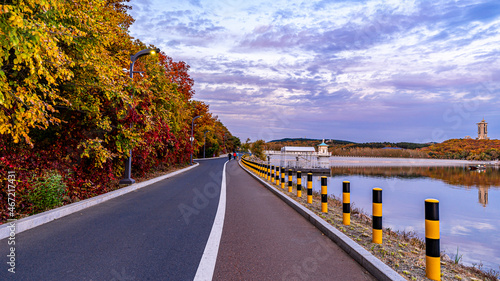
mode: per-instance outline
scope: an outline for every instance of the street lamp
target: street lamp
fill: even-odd
[[[193,134],[194,120],[201,117],[202,116],[197,116],[192,119],[192,123],[191,138],[190,137],[191,143],[191,147],[192,151],[191,149],[190,161],[190,165],[193,165],[193,144],[194,138]]]
[[[204,149],[203,158],[206,158],[205,155],[206,139],[206,133],[210,131],[208,130],[206,131],[204,131]]]
[[[140,51],[134,55],[131,55],[130,60],[131,58],[130,69],[130,78],[133,79],[133,75],[134,73],[133,68],[136,61],[139,57],[147,55],[155,55],[155,54],[160,52],[160,50],[158,49],[145,49]],[[132,154],[132,150],[130,150],[129,155],[130,155],[126,161],[125,164],[125,171],[124,178],[119,181],[119,184],[124,184],[128,185],[136,183],[135,182],[135,180],[131,178],[131,172]],[[129,127],[132,128],[132,122]],[[133,96],[131,93],[131,100]],[[134,72],[137,73],[142,73],[140,72]]]

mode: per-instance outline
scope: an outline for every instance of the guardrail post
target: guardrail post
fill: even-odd
[[[301,197],[302,196],[302,192],[301,181],[302,183],[301,175],[301,171],[297,171],[297,197]]]
[[[275,176],[276,185],[279,186],[280,174],[279,166],[276,166],[276,178]]]
[[[307,203],[312,204],[312,173],[308,173],[307,176]]]
[[[275,174],[274,165],[271,165],[271,176],[269,180],[272,181],[274,181],[275,177]]]
[[[288,172],[288,192],[293,192],[292,176],[292,169],[289,169]]]
[[[284,189],[285,187],[285,167],[281,167],[281,188]]]
[[[343,184],[343,224],[346,225],[350,225],[350,182],[348,181],[344,181]]]
[[[440,241],[439,218],[439,201],[435,199],[425,199],[425,230],[426,252],[426,277],[432,280],[441,280],[440,255]]]
[[[372,216],[372,233],[373,238],[372,243],[382,244],[382,193],[382,189],[380,188],[373,188],[373,194],[372,199],[373,197]]]
[[[321,179],[321,208],[323,213],[327,213],[328,212],[327,193],[327,178],[326,176],[322,176]]]
[[[269,181],[271,178],[271,166],[269,163],[266,167],[267,171],[267,180]]]

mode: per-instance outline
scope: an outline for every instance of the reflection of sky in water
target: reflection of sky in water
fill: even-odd
[[[447,184],[442,181],[424,177],[411,179],[392,177],[387,178],[355,175],[343,175],[328,178],[328,193],[340,198],[342,193],[342,181],[347,180],[351,182],[351,201],[355,207],[363,209],[365,213],[371,215],[372,209],[372,188],[379,187],[383,189],[383,227],[398,230],[415,231],[419,237],[424,237],[424,201],[428,198],[434,198],[440,200],[440,217],[441,251],[445,252],[453,259],[458,247],[459,253],[463,255],[462,263],[469,265],[482,263],[488,269],[500,270],[500,188],[491,186],[488,190],[489,198],[488,203],[485,208],[478,200],[478,188],[467,189]],[[320,192],[320,177],[313,177],[313,189]],[[303,186],[306,186],[307,177],[303,175]]]

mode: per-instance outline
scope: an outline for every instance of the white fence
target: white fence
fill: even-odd
[[[285,153],[273,154],[267,154],[269,158],[270,164],[276,166],[278,165],[282,167],[291,168],[300,168],[304,169],[311,168],[330,168],[330,162],[329,157],[321,157],[314,155],[316,154],[310,155],[284,154]]]

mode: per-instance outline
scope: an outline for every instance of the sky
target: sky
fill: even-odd
[[[159,48],[176,61],[184,61],[191,67],[190,74],[195,83],[195,99],[210,104],[210,109],[232,133],[243,141],[249,138],[253,141],[260,139],[267,141],[283,138],[305,138],[346,140],[358,142],[440,142],[452,138],[477,137],[477,123],[484,119],[488,124],[488,136],[493,139],[500,138],[499,84],[500,72],[500,1],[451,1],[445,0],[423,1],[404,1],[376,0],[372,1],[312,0],[299,1],[209,0],[131,0],[129,13],[135,20],[129,31],[131,36]]]

